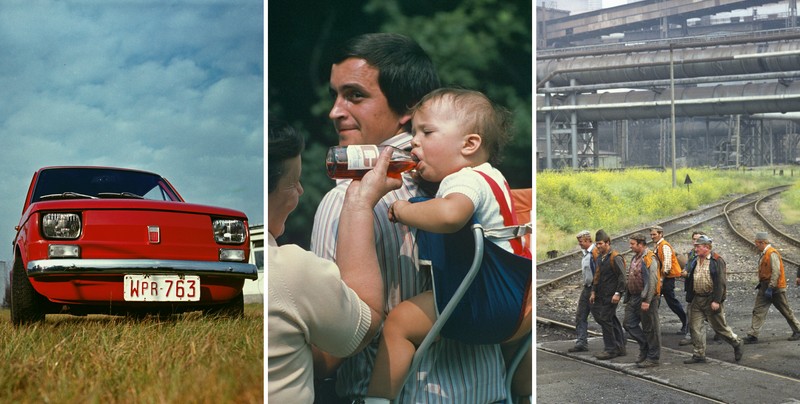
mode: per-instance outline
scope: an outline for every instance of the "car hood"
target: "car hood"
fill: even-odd
[[[231,218],[248,219],[243,212],[237,210],[175,201],[161,201],[130,199],[70,199],[66,200],[42,201],[31,204],[23,215],[24,218],[38,211],[47,211],[66,210],[71,211],[103,209],[114,210],[144,210],[167,211],[184,213],[203,214]]]

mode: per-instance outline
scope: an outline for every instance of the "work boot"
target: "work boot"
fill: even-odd
[[[758,338],[754,336],[750,335],[747,335],[743,340],[744,344],[755,344],[758,342]]]
[[[603,351],[595,356],[597,359],[602,360],[609,360],[614,358],[618,356],[618,354],[616,351],[612,352]]]
[[[624,347],[622,347],[617,349],[617,356],[626,356],[626,348]]]
[[[734,346],[734,357],[736,362],[738,362],[742,359],[743,352],[742,348],[743,344],[741,341],[740,343]]]
[[[568,349],[568,352],[572,353],[577,352],[584,352],[588,351],[588,347],[584,345],[575,345],[575,346]]]
[[[642,362],[637,364],[638,369],[639,368],[647,368],[659,366],[659,362],[649,359],[647,359]]]
[[[637,364],[639,364],[647,359],[647,351],[640,351],[640,353],[636,361],[634,362]]]
[[[680,340],[679,343],[680,346],[690,345],[692,344],[692,340],[690,335],[687,335],[687,336]]]
[[[707,361],[705,357],[701,357],[695,356],[694,355],[689,359],[686,360],[682,363],[687,364],[706,363]]]
[[[796,332],[798,331],[794,332],[793,331],[792,337],[791,335],[788,339],[788,341],[793,341],[800,340],[800,332]]]

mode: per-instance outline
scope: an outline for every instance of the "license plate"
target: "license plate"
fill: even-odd
[[[176,275],[124,275],[124,301],[145,301],[160,302],[183,301],[199,301],[200,297],[200,281],[199,276],[193,275],[180,276]]]

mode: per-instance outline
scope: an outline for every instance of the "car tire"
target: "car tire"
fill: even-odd
[[[240,318],[244,316],[244,304],[243,293],[240,293],[237,297],[226,303],[210,308],[205,311],[207,315],[214,316],[232,318]]]
[[[18,256],[14,263],[11,276],[11,316],[12,324],[16,326],[43,321],[45,318],[44,303],[44,299],[32,286],[22,265],[21,261]]]

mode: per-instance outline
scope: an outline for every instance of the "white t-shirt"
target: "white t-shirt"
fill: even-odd
[[[511,198],[505,186],[505,179],[501,172],[493,167],[488,162],[475,167],[467,167],[447,176],[441,182],[436,197],[441,198],[453,193],[463,194],[471,200],[474,206],[474,216],[477,222],[485,229],[497,229],[505,226],[498,202],[487,180],[476,171],[482,172],[492,178],[501,189],[510,209]],[[509,240],[495,240],[489,239],[506,250],[513,253]]]

